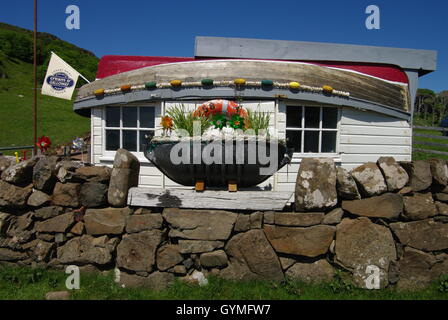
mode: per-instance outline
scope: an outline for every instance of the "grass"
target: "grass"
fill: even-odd
[[[392,288],[380,290],[365,290],[355,288],[337,276],[333,282],[327,284],[313,285],[292,282],[274,283],[266,281],[233,282],[214,277],[209,277],[209,285],[202,287],[185,283],[178,280],[169,288],[159,292],[141,288],[121,288],[114,282],[112,273],[105,274],[81,274],[81,290],[72,290],[71,299],[78,300],[212,300],[416,300],[444,300],[448,298],[448,291],[447,280],[436,282],[426,289],[414,292],[399,292]],[[0,270],[0,300],[37,300],[44,299],[46,293],[50,291],[59,291],[66,290],[65,286],[66,274],[61,271],[34,269],[28,267],[12,268],[3,266]]]
[[[33,139],[33,112],[32,65],[18,60],[9,60],[2,60],[4,67],[9,75],[11,75],[9,79],[0,78],[0,147],[27,146],[31,146]],[[90,131],[90,119],[78,115],[73,112],[73,102],[43,95],[38,92],[38,136],[47,135],[52,141],[53,145],[56,145],[69,142],[78,136],[80,136]],[[13,152],[4,152],[4,154],[13,154]]]
[[[442,137],[442,133],[440,131],[432,130],[428,130],[414,129],[414,133],[418,133],[423,134],[435,136],[430,138],[422,137],[414,137],[413,141],[413,145],[415,148],[431,150],[439,151],[448,152],[448,140],[440,139],[436,137]],[[433,158],[439,158],[448,160],[448,156],[436,154],[421,152],[413,151],[413,160],[423,160]],[[425,120],[415,116],[414,121],[414,126],[432,126],[429,120]],[[435,143],[446,144],[446,147],[436,146],[430,146],[422,144],[426,142],[431,142]]]
[[[187,132],[190,137],[194,134],[194,121],[200,121],[201,127],[201,134],[205,132],[211,125],[211,121],[205,117],[197,117],[193,115],[193,112],[186,112],[184,105],[175,105],[166,111],[166,114],[173,119],[174,127],[175,130],[183,130]]]

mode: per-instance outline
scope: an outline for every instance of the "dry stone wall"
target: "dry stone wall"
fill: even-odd
[[[0,264],[16,266],[35,265],[63,269],[68,265],[79,265],[83,273],[119,269],[119,283],[124,286],[141,286],[156,289],[168,287],[177,276],[187,281],[196,281],[211,274],[230,280],[264,280],[281,281],[285,278],[309,283],[331,281],[337,269],[350,272],[354,283],[363,289],[368,286],[371,267],[377,267],[380,287],[396,286],[400,289],[420,289],[448,272],[448,167],[444,160],[417,161],[410,163],[398,163],[392,158],[380,158],[377,163],[367,163],[349,172],[334,165],[331,159],[304,159],[297,176],[295,204],[283,212],[233,212],[221,210],[200,210],[169,208],[129,208],[124,201],[129,188],[135,186],[139,171],[138,160],[125,150],[119,150],[114,168],[86,166],[78,162],[60,161],[56,158],[42,156],[17,164],[0,157]]]

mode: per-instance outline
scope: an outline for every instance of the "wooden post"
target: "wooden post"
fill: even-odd
[[[37,0],[34,0],[34,33],[33,37],[34,43],[33,60],[33,74],[34,78],[33,93],[33,98],[34,102],[33,107],[33,148],[34,154],[37,154],[37,145],[36,147],[37,139],[37,9]]]
[[[237,182],[235,181],[229,181],[228,184],[228,191],[231,192],[237,192]]]
[[[196,181],[195,186],[196,193],[197,192],[203,192],[205,189],[205,185],[204,181]]]

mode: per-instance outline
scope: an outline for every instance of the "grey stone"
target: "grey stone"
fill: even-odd
[[[265,236],[262,230],[254,229],[244,233],[240,233],[231,238],[224,249],[230,258],[230,262],[229,266],[220,272],[220,276],[229,279],[239,280],[244,279],[252,279],[275,280],[279,281],[283,279],[283,274],[280,263],[277,256]],[[243,272],[238,271],[242,268]]]
[[[178,275],[185,275],[187,274],[187,270],[185,266],[183,265],[177,265],[167,271]]]
[[[276,212],[275,215],[275,224],[282,226],[300,226],[304,227],[316,225],[320,224],[322,221],[325,213],[319,212],[297,213],[292,213]]]
[[[51,192],[54,188],[55,184],[57,180],[56,175],[55,168],[58,161],[58,157],[52,156],[42,156],[37,162],[33,169],[32,180],[34,188],[43,191],[47,193]]]
[[[81,237],[76,237],[68,241],[65,245],[58,248],[57,251],[57,258],[61,264],[92,264],[105,265],[110,263],[113,257],[112,253],[115,249],[117,245],[117,240],[113,239],[110,239],[106,236],[95,238],[89,235],[84,235]]]
[[[44,220],[52,218],[57,216],[63,213],[64,211],[65,210],[61,207],[55,206],[51,206],[47,207],[44,207],[36,210],[34,215],[35,219],[42,220]]]
[[[237,218],[237,214],[228,211],[212,210],[193,210],[185,209],[165,208],[162,215],[171,227],[169,236],[172,237],[195,240],[227,240],[230,236]]]
[[[437,208],[439,216],[440,215],[448,216],[448,204],[442,202],[436,201],[435,204]]]
[[[446,193],[436,193],[434,196],[435,199],[442,202],[448,203],[448,194]]]
[[[338,194],[342,199],[351,200],[361,199],[361,196],[359,192],[355,181],[348,171],[341,167],[337,167],[337,190]]]
[[[32,192],[32,187],[30,184],[28,187],[22,188],[8,183],[4,181],[0,180],[0,208],[2,207],[10,209],[22,209],[26,207],[28,199]]]
[[[219,250],[215,251],[206,253],[202,253],[200,257],[200,262],[203,267],[208,268],[222,268],[227,266],[228,264],[228,259],[226,253],[222,250]]]
[[[49,292],[45,294],[45,300],[70,300],[70,292],[68,291],[56,291],[54,292]]]
[[[316,257],[326,253],[333,239],[336,228],[332,226],[321,225],[304,228],[298,227],[284,227],[265,225],[264,228],[265,233],[269,241],[275,250],[277,252],[309,257]]]
[[[411,220],[423,220],[438,214],[437,208],[433,200],[431,193],[422,194],[420,193],[416,193],[412,196],[406,196],[403,198],[404,204],[404,213],[405,217]]]
[[[369,162],[356,168],[351,171],[352,176],[358,185],[360,189],[359,190],[362,195],[366,197],[370,197],[380,195],[387,192],[387,187],[383,175],[381,171],[376,164],[372,162]]]
[[[301,163],[297,177],[295,192],[295,204],[296,210],[305,211],[321,210],[331,208],[337,204],[336,177],[336,170],[333,159],[329,158],[304,158]]]
[[[250,228],[253,229],[261,229],[263,224],[263,213],[261,212],[257,212],[250,214]]]
[[[36,244],[33,249],[33,254],[35,258],[36,261],[41,262],[48,262],[52,255],[55,248],[55,243],[48,242],[40,240],[37,240]]]
[[[297,281],[305,283],[320,283],[329,282],[333,279],[334,275],[334,269],[326,260],[322,259],[316,261],[312,263],[296,263],[287,270],[285,274],[286,278]]]
[[[37,223],[36,227],[36,231],[40,232],[51,233],[66,233],[75,222],[73,212],[70,212],[63,214],[47,220]]]
[[[9,183],[20,186],[24,186],[28,185],[32,183],[33,169],[36,163],[37,158],[33,158],[18,163],[11,166],[2,172],[1,179]]]
[[[431,255],[409,247],[405,247],[403,258],[398,262],[398,267],[400,271],[399,280],[396,287],[400,290],[418,290],[426,287],[434,280],[430,271],[432,267],[436,262],[435,257]]]
[[[126,206],[128,192],[131,187],[137,187],[139,179],[140,163],[135,155],[124,149],[118,149],[115,156],[114,163],[111,175],[108,193],[108,202],[115,207],[121,207]]]
[[[280,262],[283,270],[286,270],[297,262],[295,259],[284,257],[279,257]]]
[[[80,199],[81,205],[90,208],[94,208],[103,206],[107,205],[107,193],[108,187],[104,184],[96,182],[87,182],[82,185],[80,191]]]
[[[162,232],[159,230],[151,230],[122,236],[124,237],[117,248],[117,265],[118,267],[137,272],[141,271],[150,272],[154,269],[156,250],[162,240]]]
[[[393,219],[397,219],[403,210],[403,200],[402,196],[395,194],[391,193],[387,193],[380,196],[373,197],[360,200],[344,201],[342,203],[342,208],[350,213],[355,215],[367,217]]]
[[[405,170],[397,163],[393,157],[381,157],[377,162],[378,166],[384,175],[387,186],[389,192],[397,191],[403,188],[409,181],[409,176]]]
[[[170,244],[160,247],[157,251],[157,267],[160,271],[164,271],[167,270],[183,261],[183,257],[180,253],[177,245]]]
[[[0,238],[5,236],[6,234],[6,232],[10,225],[12,215],[6,213],[0,212]]]
[[[368,218],[362,217],[357,219],[345,219],[337,226],[335,250],[336,254],[336,260],[344,266],[354,270],[354,280],[359,280],[357,284],[361,287],[365,287],[365,282],[359,281],[367,277],[366,270],[366,266],[377,266],[380,270],[381,282],[382,286],[387,284],[387,273],[390,262],[397,260],[395,244],[392,234],[388,228],[372,223]]]
[[[129,208],[107,208],[103,209],[88,209],[84,217],[84,220],[87,234],[95,235],[116,234],[122,234],[124,231],[126,225],[126,221],[130,213],[131,212]]]
[[[152,213],[146,214],[140,214],[136,215],[134,212],[134,215],[129,216],[127,220],[126,227],[126,233],[134,233],[147,230],[156,229],[162,229],[163,220],[162,215],[157,213],[153,214]]]
[[[322,224],[329,225],[335,225],[340,223],[344,214],[344,210],[341,208],[337,208],[335,209],[334,209],[325,215],[322,221]]]
[[[5,248],[0,248],[0,261],[10,261],[10,262],[22,260],[23,260],[29,257],[28,256],[26,253],[15,251]]]
[[[35,207],[40,207],[50,202],[51,198],[50,196],[43,192],[38,190],[34,190],[30,196],[27,201],[28,206]]]
[[[427,219],[427,220],[408,222],[407,223],[399,222],[390,224],[390,227],[399,240],[401,244],[410,246],[416,249],[427,251],[435,251],[448,249],[448,225],[440,222],[436,222],[432,219]]]
[[[247,214],[239,214],[237,217],[234,228],[235,233],[236,232],[244,232],[250,230],[250,216]]]
[[[52,205],[59,206],[76,208],[80,206],[79,196],[81,185],[76,183],[67,183],[63,184],[58,182],[55,186],[53,193],[52,200]]]
[[[448,183],[448,169],[446,161],[441,159],[430,159],[428,161],[430,165],[431,173],[433,178],[433,182],[438,185],[442,186],[446,186]]]
[[[223,248],[224,246],[224,242],[222,241],[211,241],[191,240],[179,240],[178,243],[179,249],[182,254],[210,252],[216,250],[214,249]]]
[[[112,169],[108,167],[104,166],[86,166],[84,167],[76,168],[72,178],[77,180],[89,182],[102,183],[107,184],[110,180]]]
[[[9,156],[0,156],[0,178],[2,173],[2,172],[6,170],[7,168],[16,164],[16,162],[15,157]]]
[[[431,172],[430,165],[427,161],[421,160],[411,162],[401,162],[400,165],[406,170],[408,174],[410,179],[409,183],[412,190],[416,192],[423,191],[427,189],[431,186],[432,182],[432,176]]]
[[[275,212],[273,211],[267,211],[269,212],[264,212],[264,223],[267,224],[274,224],[275,222]]]

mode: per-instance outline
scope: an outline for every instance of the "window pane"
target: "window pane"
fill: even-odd
[[[317,131],[307,131],[305,132],[304,143],[304,152],[307,153],[318,153],[319,151],[319,132]]]
[[[140,110],[140,127],[143,128],[153,128],[156,126],[154,125],[155,119],[155,108],[153,107],[141,107]]]
[[[149,130],[147,131],[140,131],[139,134],[140,142],[140,146],[139,151],[142,152],[144,151],[145,147],[145,143],[148,143],[150,140],[154,135],[154,131],[149,131]],[[148,138],[144,137],[147,136],[148,136]]]
[[[129,151],[137,151],[137,131],[125,130],[123,130],[123,148]]]
[[[294,149],[293,150],[293,152],[297,153],[301,153],[302,152],[301,147],[301,142],[302,132],[300,131],[291,131],[287,130],[286,132],[287,144],[288,148]]]
[[[322,132],[322,152],[325,153],[335,153],[336,151],[336,132]]]
[[[319,128],[320,116],[320,107],[306,107],[305,114],[305,127],[308,128]]]
[[[120,127],[120,107],[107,107],[106,110],[106,127]]]
[[[106,130],[106,150],[110,151],[114,151],[120,148],[120,131],[118,130]]]
[[[287,122],[286,126],[290,128],[301,128],[302,126],[302,107],[292,106],[286,106],[287,110],[286,121]]]
[[[136,128],[137,126],[137,107],[123,107],[122,114],[123,112],[123,127],[131,127]]]
[[[337,124],[338,110],[337,108],[322,108],[323,112],[322,119],[322,127],[325,128],[337,129]]]

